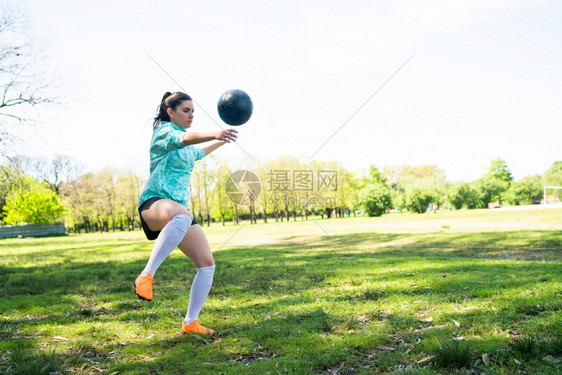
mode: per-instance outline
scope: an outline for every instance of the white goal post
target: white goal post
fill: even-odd
[[[548,203],[547,200],[547,190],[551,189],[558,190],[562,190],[562,186],[543,186],[544,188],[544,202],[542,203],[546,204]],[[560,199],[559,195],[558,198],[556,196],[553,201],[559,203],[559,197]]]

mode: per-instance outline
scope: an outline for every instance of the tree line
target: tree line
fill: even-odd
[[[236,172],[225,162],[210,155],[197,163],[192,175],[190,208],[200,223],[207,225],[216,222],[225,225],[229,222],[237,224],[242,220],[255,222],[306,220],[311,216],[326,218],[362,215],[377,216],[394,211],[407,211],[421,213],[438,209],[465,209],[487,208],[491,203],[516,205],[538,203],[543,199],[543,185],[562,186],[562,161],[557,161],[542,175],[528,176],[515,182],[506,162],[499,158],[492,161],[487,173],[475,181],[449,183],[443,171],[434,165],[378,167],[372,166],[364,177],[347,170],[336,162],[319,162],[301,163],[298,159],[288,156],[265,162],[252,170]],[[11,157],[0,169],[0,220],[1,224],[44,223],[64,220],[69,231],[80,232],[127,230],[139,229],[138,199],[146,178],[130,172],[122,173],[104,170],[93,173],[81,173],[82,166],[67,156],[56,156],[52,159],[20,157]],[[552,190],[549,200],[559,199],[560,191]],[[236,178],[236,176],[255,176],[256,182]]]
[[[544,203],[544,186],[562,186],[562,161],[555,161],[543,175],[538,174],[515,181],[507,164],[504,160],[499,157],[491,161],[488,171],[484,175],[472,182],[448,182],[443,171],[432,165],[392,167],[383,169],[382,173],[375,167],[371,167],[369,175],[364,180],[364,186],[355,193],[357,203],[366,209],[370,216],[378,216],[390,209],[405,210],[416,213],[421,213],[442,208],[451,209],[474,209],[496,207],[506,204],[511,205],[523,205]],[[549,202],[559,201],[561,189],[553,189],[546,198]]]

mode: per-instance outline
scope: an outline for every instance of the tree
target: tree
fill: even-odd
[[[28,177],[26,182],[27,188],[21,188],[13,192],[9,195],[3,208],[5,214],[4,221],[7,224],[42,224],[54,222],[62,218],[64,211],[64,207],[58,196],[51,190],[32,178]]]
[[[30,181],[20,169],[7,165],[9,166],[1,166],[0,169],[0,223],[3,219],[4,215],[3,207],[5,206],[8,195],[13,192],[19,189],[24,189],[27,187],[27,183]]]
[[[113,172],[109,171],[101,171],[94,174],[90,173],[79,177],[76,181],[72,181],[66,184],[61,188],[61,192],[65,198],[65,203],[68,209],[68,216],[76,230],[80,230],[83,227],[87,232],[93,230],[108,231],[110,222],[114,226],[116,215],[116,191]]]
[[[479,196],[478,208],[487,208],[489,203],[496,201],[499,202],[501,201],[502,194],[506,192],[508,188],[508,183],[502,180],[486,175],[481,178],[475,181],[471,186],[478,192]]]
[[[215,187],[217,183],[217,174],[215,169],[210,166],[217,163],[214,155],[209,155],[197,163],[197,170],[194,183],[198,184],[198,191],[202,194],[200,205],[201,203],[202,211],[200,214],[202,218],[206,219],[208,227],[210,226],[211,218],[211,210],[214,192],[215,192]],[[201,225],[205,224],[201,221]]]
[[[289,187],[288,184],[288,178],[284,173],[285,170],[279,161],[268,161],[263,168],[263,175],[259,175],[262,186],[262,193],[260,194],[262,199],[267,199],[266,203],[271,204],[273,216],[276,222],[280,220],[282,221],[282,217],[281,213],[284,202],[283,202]]]
[[[533,202],[540,201],[543,194],[543,186],[541,182],[541,178],[538,176],[530,176],[524,178],[521,180],[513,183],[510,187],[505,196],[505,200],[514,205],[532,204]]]
[[[545,186],[562,186],[562,161],[555,161],[550,168],[544,173],[542,181]]]
[[[16,155],[18,156],[8,157],[10,164],[15,166],[27,174],[32,176],[37,179],[46,183],[48,187],[52,189],[57,195],[61,194],[60,188],[65,183],[78,176],[83,167],[81,163],[76,161],[70,157],[65,155],[56,155],[52,157],[28,157],[24,155]]]
[[[194,217],[203,225],[202,200],[202,187],[199,168],[194,168],[191,176],[189,190],[190,188],[190,206]]]
[[[116,192],[113,172],[106,170],[95,173],[94,180],[93,179],[95,192],[94,198],[95,210],[99,231],[109,231],[109,222],[113,226],[115,222],[116,202]]]
[[[280,210],[284,210],[284,215],[288,222],[289,221],[291,209],[296,210],[297,195],[293,186],[292,180],[294,172],[303,169],[297,158],[285,155],[280,157],[276,160],[272,161],[267,164],[269,177],[265,185],[270,189],[269,193],[275,197],[274,211],[280,208]],[[284,217],[280,215],[282,221]],[[276,211],[273,213],[277,215]]]
[[[346,171],[342,166],[338,164],[334,169],[337,173],[337,183],[336,196],[337,202],[339,209],[339,216],[343,217],[347,209],[351,209],[353,206],[352,200],[350,198],[353,192],[360,188],[360,180],[356,177],[354,172]]]
[[[226,220],[231,218],[233,214],[232,203],[226,193],[225,186],[232,173],[231,169],[224,163],[220,162],[216,173],[217,181],[213,195],[215,199],[215,202],[212,207],[213,216],[217,219],[221,220],[223,227],[225,224]]]
[[[4,2],[0,7],[0,154],[5,153],[5,147],[13,136],[11,129],[12,123],[21,123],[29,120],[29,109],[41,104],[55,101],[54,97],[50,97],[44,93],[49,85],[45,80],[46,74],[34,59],[29,38],[27,20],[16,5]]]
[[[385,167],[383,170],[383,175],[392,189],[393,201],[395,207],[400,209],[404,208],[413,212],[425,212],[427,206],[422,207],[418,207],[422,202],[418,199],[428,200],[427,204],[434,203],[439,205],[444,202],[445,190],[447,183],[445,173],[435,165],[421,165],[417,166],[403,166]]]
[[[66,221],[68,226],[73,228],[75,232],[80,232],[81,228],[88,232],[91,230],[90,225],[90,217],[94,216],[93,192],[90,192],[86,183],[91,176],[89,173],[88,175],[82,176],[65,184],[61,188],[61,193],[64,198],[65,206],[67,209],[67,214]]]
[[[435,202],[436,198],[436,194],[432,189],[428,188],[424,188],[416,187],[407,192],[405,205],[407,210],[414,213],[423,213],[427,211],[429,205]]]
[[[369,168],[369,175],[364,178],[364,182],[369,183],[381,183],[386,184],[387,180],[377,167],[373,165],[372,164]]]
[[[497,179],[504,182],[506,182],[508,187],[513,180],[513,178],[506,161],[498,157],[492,161],[489,170],[487,174],[488,177]]]
[[[358,203],[363,207],[364,207],[369,217],[380,216],[388,209],[392,208],[392,198],[390,189],[385,184],[378,182],[380,183],[371,183],[362,188],[358,193]]]
[[[138,208],[140,192],[142,185],[141,178],[138,176],[128,172],[127,174],[119,177],[116,183],[116,214],[120,219],[122,231],[124,229],[123,222],[123,217],[126,218],[128,224],[129,230],[134,229],[136,222],[140,223],[139,219],[137,219],[138,213]]]
[[[350,206],[354,203],[351,196],[356,187],[359,187],[360,181],[352,174],[348,172],[337,162],[332,161],[328,162],[312,161],[310,164],[310,169],[314,170],[316,174],[315,178],[317,183],[314,189],[318,202],[316,207],[323,217],[326,213],[326,218],[330,218],[334,214],[342,216],[343,209]]]
[[[265,223],[267,223],[268,215],[268,209],[272,202],[270,201],[272,193],[271,192],[267,185],[263,185],[268,181],[268,175],[269,171],[266,164],[261,164],[258,168],[256,172],[261,184],[260,194],[258,198],[259,206],[260,211],[261,209],[262,217]]]
[[[446,194],[448,202],[456,209],[460,209],[464,207],[471,209],[478,207],[479,197],[478,193],[469,183],[461,182],[450,185],[448,189]]]

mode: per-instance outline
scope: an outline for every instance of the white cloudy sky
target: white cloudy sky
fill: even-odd
[[[363,171],[372,166],[435,164],[445,170],[448,180],[474,180],[486,172],[491,160],[499,156],[506,160],[516,179],[547,170],[554,160],[562,160],[562,3],[557,1],[331,1],[130,1],[22,0],[22,9],[28,13],[34,39],[45,57],[42,64],[57,71],[60,78],[56,90],[64,105],[40,110],[35,131],[27,133],[24,153],[32,155],[67,154],[83,162],[91,171],[107,167],[147,172],[151,120],[163,93],[180,89],[149,57],[153,57],[197,102],[194,130],[217,130],[216,100],[226,89],[239,88],[250,94],[255,106],[253,118],[240,128],[239,144],[256,159],[270,160],[287,153],[305,161],[413,54],[413,58],[313,157],[317,160],[337,160],[350,170]],[[237,146],[227,144],[216,155],[240,166],[251,167],[253,162]]]

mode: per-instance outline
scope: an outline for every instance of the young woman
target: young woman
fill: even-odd
[[[153,298],[152,290],[153,278],[158,268],[177,246],[192,261],[196,268],[196,275],[192,283],[187,313],[182,325],[182,333],[214,334],[213,330],[202,326],[197,320],[200,311],[207,297],[212,284],[215,265],[209,244],[202,229],[188,209],[190,178],[194,163],[226,143],[236,141],[237,131],[233,129],[206,133],[186,132],[191,126],[194,116],[193,102],[187,94],[179,92],[172,93],[167,92],[163,97],[158,110],[158,114],[154,121],[154,129],[150,149],[150,175],[141,194],[139,204],[139,212],[143,229],[148,239],[156,241],[146,266],[134,282],[136,295],[141,299],[149,301]],[[197,149],[191,145],[217,140]]]

